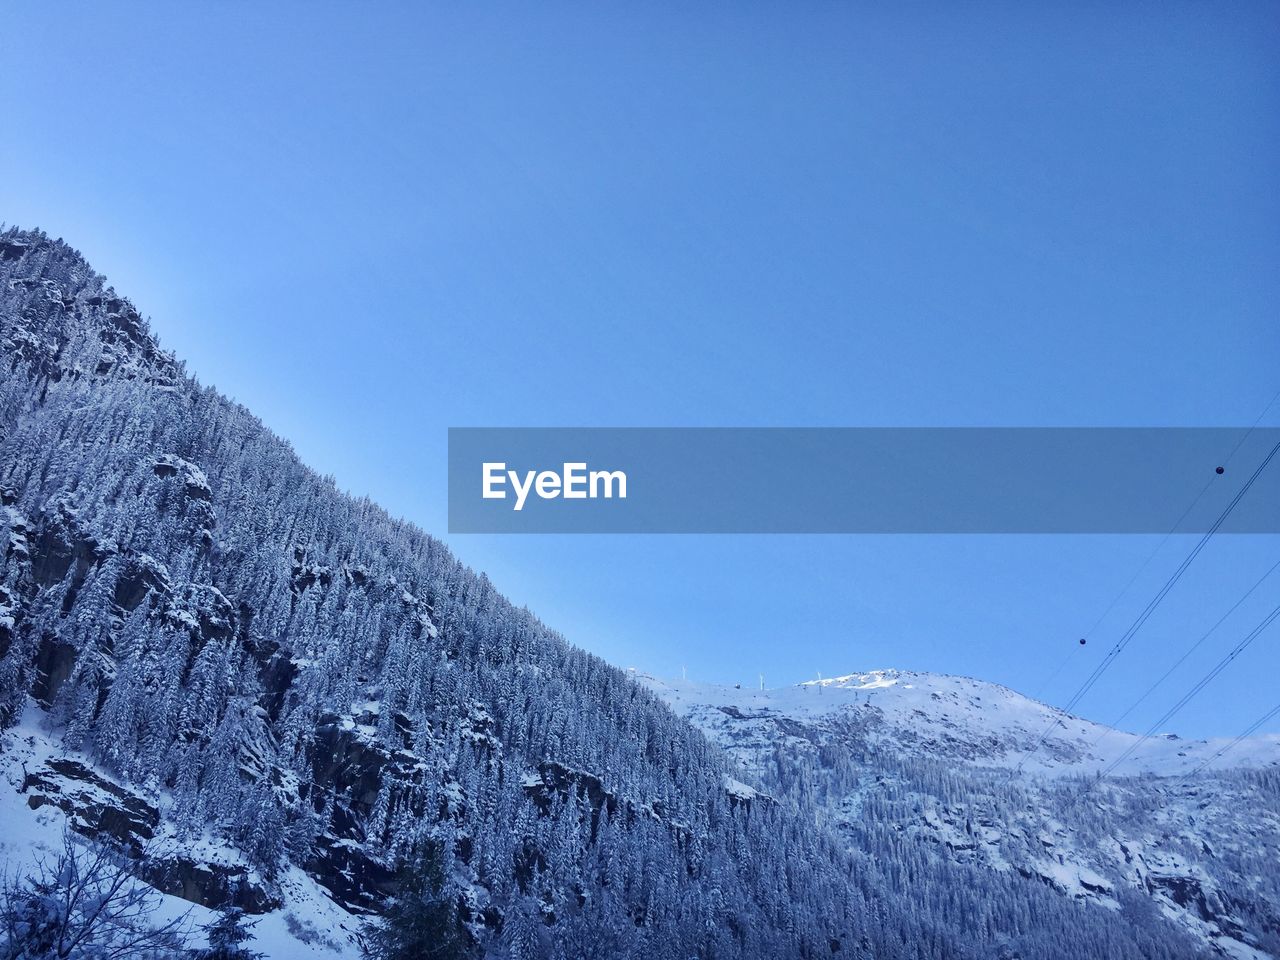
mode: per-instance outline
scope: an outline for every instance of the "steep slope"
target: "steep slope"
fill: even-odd
[[[785,958],[790,957],[1176,957],[1196,955],[1193,941],[1137,912],[1091,910],[1018,875],[993,879],[965,864],[915,862],[816,827],[806,798],[770,799],[737,780],[727,756],[634,679],[570,645],[422,532],[314,474],[249,412],[195,382],[154,340],[144,319],[66,244],[12,229],[0,235],[0,711],[8,797],[6,837],[36,837],[57,818],[136,857],[139,875],[160,889],[216,910],[231,904],[263,915],[292,914],[291,930],[323,917],[324,929],[299,934],[347,954],[360,917],[380,911],[412,852],[433,843],[475,950],[497,957]],[[300,909],[320,889],[331,903]]]
[[[279,879],[290,865],[302,868],[350,912],[377,911],[406,852],[430,840],[443,846],[446,870],[475,942],[499,945],[505,916],[533,918],[536,948],[568,955],[801,956],[862,935],[863,923],[846,895],[848,866],[836,850],[774,809],[748,810],[723,790],[723,760],[696,731],[623,674],[568,644],[456,561],[438,542],[312,473],[248,412],[195,382],[155,342],[142,318],[67,246],[32,232],[0,235],[0,337],[5,375],[0,391],[0,604],[0,724],[11,726],[34,699],[67,754],[21,777],[30,802],[47,806],[87,793],[115,796],[125,808],[164,811],[165,828],[180,838],[213,835],[235,852],[213,870],[236,881],[203,883],[193,896],[214,907],[230,899],[256,911],[280,901]],[[152,816],[114,840],[135,848],[160,828]],[[93,817],[68,800],[72,822],[97,833],[119,816]],[[185,875],[208,864],[179,865]]]
[[[642,681],[737,759],[739,776],[778,796],[808,807],[856,851],[903,843],[929,859],[1034,879],[1069,899],[1115,912],[1130,893],[1143,894],[1167,921],[1223,955],[1246,958],[1280,954],[1280,913],[1273,907],[1280,895],[1280,736],[1247,740],[1194,778],[1187,777],[1224,744],[1165,736],[1146,741],[1064,713],[995,684],[959,677],[880,669],[771,691],[641,677]],[[1106,779],[1096,776],[1133,747],[1137,748]],[[1053,731],[1043,746],[1034,749],[1045,730]]]

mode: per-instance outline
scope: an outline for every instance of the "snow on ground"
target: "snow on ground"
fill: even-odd
[[[12,878],[27,873],[38,860],[52,860],[62,848],[66,816],[52,804],[31,810],[22,791],[24,772],[36,770],[52,758],[71,757],[92,767],[86,757],[64,750],[44,727],[42,710],[29,703],[20,723],[5,733],[0,744],[0,875]],[[337,906],[313,880],[294,866],[281,875],[277,885],[285,906],[256,918],[252,947],[269,960],[294,960],[303,956],[317,960],[356,960],[361,954],[353,940],[361,922]],[[217,912],[173,896],[159,895],[156,923],[183,916],[194,946],[205,943],[199,929],[217,918]],[[179,841],[161,834],[155,843],[181,843],[185,854],[228,862],[242,861],[238,851],[210,837]]]
[[[747,800],[752,800],[758,795],[758,791],[746,784],[731,777],[726,776],[724,786],[727,793],[740,799]]]
[[[764,720],[775,717],[810,725],[840,719],[871,718],[884,721],[870,735],[895,739],[908,748],[958,759],[975,765],[1009,767],[1021,764],[1026,771],[1052,776],[1100,772],[1138,742],[1139,736],[1076,717],[1002,686],[965,677],[896,670],[878,670],[765,690],[636,675],[680,714],[689,717],[715,738],[723,719]],[[1117,776],[1147,773],[1168,776],[1188,773],[1229,743],[1229,739],[1187,740],[1171,735],[1155,735],[1139,745],[1114,771]],[[1211,769],[1280,764],[1280,734],[1251,737],[1211,763]],[[1050,732],[1044,747],[1034,748],[1046,731]]]

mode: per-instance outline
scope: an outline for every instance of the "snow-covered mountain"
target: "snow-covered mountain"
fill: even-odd
[[[71,248],[36,231],[0,231],[0,851],[10,876],[22,876],[69,831],[127,867],[132,882],[160,892],[169,914],[191,905],[200,921],[242,911],[259,918],[260,948],[271,957],[355,957],[388,916],[430,917],[464,957],[522,960],[643,959],[1076,960],[1080,957],[1155,960],[1279,950],[1276,769],[1221,770],[1186,787],[1156,775],[1106,781],[1082,797],[1078,777],[1117,745],[1088,745],[1095,729],[1068,719],[1032,778],[1012,774],[1046,709],[976,682],[883,674],[769,695],[643,682],[571,645],[424,532],[321,478],[249,412],[199,383],[155,340],[145,319]],[[1171,763],[1181,747],[1160,742],[1137,756]],[[38,889],[22,903],[47,916]]]
[[[746,805],[724,788],[726,759],[694,729],[620,671],[571,645],[462,564],[437,540],[311,471],[251,413],[197,382],[154,339],[146,320],[71,248],[38,232],[0,231],[0,731],[9,790],[4,836],[12,868],[25,872],[50,817],[131,859],[141,880],[208,909],[287,914],[284,928],[353,954],[355,933],[406,896],[405,917],[427,904],[462,956],[804,957],[846,942],[891,943],[918,924],[875,925],[848,892],[848,859],[827,838],[801,828],[792,811]],[[333,912],[298,907],[297,894],[318,889],[348,920],[309,934],[313,919]],[[54,906],[27,883],[22,915],[48,918]],[[955,937],[956,956],[978,956],[977,942]]]
[[[884,843],[906,843],[936,860],[1032,878],[1071,900],[1114,911],[1126,910],[1128,894],[1142,894],[1171,923],[1222,955],[1244,959],[1280,955],[1280,804],[1280,736],[1250,738],[1221,754],[1228,741],[1192,741],[1169,735],[1145,739],[1070,715],[996,684],[961,677],[893,670],[877,670],[764,691],[640,675],[639,679],[736,759],[734,782],[812,810],[817,820],[840,833],[853,850],[875,849]]]

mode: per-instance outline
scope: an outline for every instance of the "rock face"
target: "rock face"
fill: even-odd
[[[65,499],[59,498],[45,508],[38,520],[30,553],[30,576],[37,587],[50,587],[69,579],[68,594],[73,597],[82,588],[89,572],[105,558],[106,552],[99,541],[84,530],[73,506]]]
[[[81,762],[69,759],[53,759],[45,766],[30,773],[23,779],[22,790],[31,809],[37,809],[46,804],[52,804],[65,812],[73,830],[96,839],[107,839],[137,856],[154,836],[159,823],[159,809],[135,794],[100,776]]]
[[[190,672],[205,647],[240,647],[259,663],[260,709],[267,720],[276,719],[300,670],[286,648],[249,632],[253,610],[236,607],[217,587],[198,583],[175,584],[166,566],[150,555],[102,542],[86,532],[68,501],[58,499],[31,523],[6,506],[5,524],[11,587],[3,587],[3,645],[11,642],[10,611],[19,612],[22,598],[57,586],[66,589],[67,605],[110,565],[114,580],[105,613],[118,623],[136,611],[147,612],[152,621],[188,638],[181,669]],[[390,784],[389,799],[421,816],[425,810],[423,766],[409,750],[389,751],[376,739],[376,714],[326,715],[316,725],[307,749],[314,779],[301,783],[273,772],[279,788],[326,817],[329,825],[316,836],[302,865],[346,908],[357,913],[374,912],[397,887],[397,872],[371,851],[365,827],[384,785]],[[160,890],[217,909],[233,905],[253,914],[273,909],[281,902],[241,864],[196,860],[168,850],[156,854],[148,850],[161,822],[156,806],[78,760],[61,757],[30,773],[23,782],[31,810],[51,804],[64,812],[76,833],[115,844],[140,860],[140,873]],[[161,500],[167,509],[184,516],[194,503],[199,522],[192,532],[197,543],[206,546],[205,532],[212,528],[209,483],[195,464],[169,455],[157,458],[150,470],[161,484],[177,484],[178,500]],[[82,650],[53,633],[41,633],[32,661],[31,696],[50,709],[76,668]],[[329,571],[314,567],[295,575],[295,590],[330,584]],[[412,741],[411,722],[402,714],[392,720],[403,741]],[[245,759],[258,777],[268,774],[268,763],[262,755]],[[357,569],[348,574],[348,582],[368,585],[368,572]],[[415,609],[420,602],[409,595],[405,604]]]
[[[396,871],[368,850],[366,826],[385,790],[385,803],[420,818],[427,814],[423,764],[410,750],[389,751],[376,741],[374,725],[378,718],[370,712],[353,717],[322,716],[310,744],[313,780],[301,789],[316,811],[328,811],[329,827],[318,837],[305,867],[346,908],[357,913],[373,912],[399,885]]]
[[[584,771],[578,771],[552,761],[545,761],[539,765],[537,778],[528,778],[523,785],[524,790],[544,812],[549,812],[557,800],[575,796],[584,801],[596,816],[604,809],[613,817],[618,811],[617,798],[605,789],[602,779]]]
[[[72,645],[62,641],[52,634],[45,634],[40,637],[39,646],[34,664],[36,675],[32,688],[32,696],[39,702],[47,707],[52,705],[63,685],[70,675],[74,667],[78,650]]]
[[[361,914],[375,913],[387,897],[399,890],[400,878],[397,872],[374,857],[358,842],[335,839],[330,833],[317,838],[304,868],[333,896],[334,900],[352,913]]]
[[[160,891],[212,909],[223,910],[234,907],[250,914],[263,914],[281,906],[280,898],[266,890],[262,884],[253,878],[248,868],[242,865],[193,860],[186,857],[170,854],[147,858],[139,873],[149,883]]]
[[[63,811],[72,830],[84,836],[116,848],[138,861],[138,874],[158,890],[216,910],[234,906],[252,914],[260,914],[281,905],[253,876],[245,865],[193,859],[163,845],[154,845],[161,826],[159,809],[139,794],[110,780],[77,759],[54,758],[25,775],[20,789],[32,811],[50,804]]]
[[[166,568],[158,561],[146,554],[138,555],[126,553],[127,562],[118,581],[112,601],[125,613],[135,611],[147,597],[153,597],[159,602],[167,601],[172,595],[172,588]]]
[[[207,641],[228,642],[235,630],[237,613],[222,593],[208,584],[186,584],[175,590],[165,566],[150,556],[99,540],[84,529],[75,509],[64,498],[57,498],[40,512],[33,523],[9,507],[3,525],[8,538],[8,583],[0,597],[9,613],[0,622],[6,629],[2,641],[8,643],[15,618],[20,615],[23,603],[51,590],[60,591],[62,608],[69,611],[89,582],[100,574],[112,577],[110,603],[104,612],[120,621],[146,602],[173,627],[191,632],[196,654]],[[55,633],[42,631],[34,641],[32,696],[48,707],[54,703],[64,683],[74,672],[80,651]],[[203,519],[213,514],[208,504],[200,500]],[[204,543],[205,519],[200,520],[198,542]]]

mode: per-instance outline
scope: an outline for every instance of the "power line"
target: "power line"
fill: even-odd
[[[1248,591],[1166,670],[1164,674],[1158,679],[1100,734],[1089,749],[1096,749],[1103,740],[1117,731],[1124,719],[1143,702],[1189,658],[1257,589],[1280,565],[1278,561],[1250,587]],[[1280,397],[1279,388],[1264,406],[1256,418],[1236,443],[1215,473],[1215,478],[1229,464],[1241,447],[1255,431],[1270,409]],[[1210,483],[1203,487],[1196,499],[1174,526],[1174,531],[1203,495],[1214,478],[1210,477]],[[1140,569],[1139,573],[1163,546],[1172,534],[1172,530],[1163,539]],[[1133,580],[1120,592],[1123,596]],[[1054,676],[1062,669],[1060,665]],[[1145,735],[1139,743],[1146,739]]]
[[[1190,647],[1175,661],[1161,677],[1157,680],[1118,717],[1109,726],[1093,744],[1094,748],[1104,739],[1118,729],[1120,723],[1143,702],[1189,658],[1257,589],[1273,573],[1280,568],[1279,559],[1238,600]]]
[[[1280,615],[1280,605],[1277,605],[1262,621],[1249,632],[1243,640],[1239,643],[1202,677],[1162,716],[1151,725],[1141,738],[1132,744],[1099,775],[1105,777],[1111,773],[1143,744],[1161,727],[1202,690],[1226,669],[1233,660],[1253,643]]]
[[[1270,449],[1266,456],[1187,556],[1179,565],[1165,583],[1076,692],[1061,712],[1069,714],[1080,701],[1091,689],[1137,634],[1234,510],[1261,474],[1280,450],[1280,441]],[[1019,773],[1028,759],[1038,751],[1060,720],[1055,717],[1028,753],[1022,757],[1016,769]]]
[[[1229,463],[1239,449],[1256,430],[1258,426],[1267,413],[1280,397],[1280,388],[1272,396],[1268,402],[1244,434],[1236,444],[1228,456],[1223,462],[1224,466]]]
[[[1211,765],[1254,733],[1273,718],[1280,714],[1280,704],[1278,704],[1247,727],[1240,735],[1181,778],[1179,782],[1181,784],[1186,782]]]
[[[1216,473],[1210,475],[1209,479],[1155,547],[1112,600],[1093,624],[1083,635],[1084,640],[1092,637],[1111,612],[1132,587],[1201,499],[1218,477]],[[1041,695],[1052,683],[1067,665],[1076,653],[1073,649],[1063,659],[1047,679],[1041,685],[1034,698],[1039,700]]]

